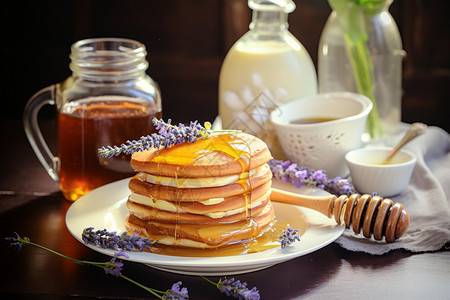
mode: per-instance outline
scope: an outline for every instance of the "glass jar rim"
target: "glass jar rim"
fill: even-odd
[[[147,52],[144,44],[131,39],[121,38],[107,38],[93,38],[85,39],[75,42],[71,47],[70,62],[70,69],[74,72],[80,73],[103,72],[107,71],[111,75],[117,75],[139,71],[145,71],[148,66],[146,58]]]
[[[73,54],[80,53],[88,53],[93,51],[91,50],[100,50],[98,46],[104,46],[106,51],[115,51],[113,50],[124,52],[134,53],[136,54],[141,52],[146,53],[146,48],[144,44],[140,42],[131,39],[123,38],[112,38],[105,37],[101,38],[91,38],[80,40],[71,45],[71,50]],[[110,46],[107,49],[106,46]],[[128,47],[125,46],[128,45]]]

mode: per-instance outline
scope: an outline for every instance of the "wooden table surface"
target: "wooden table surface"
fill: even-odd
[[[233,276],[238,279],[258,288],[262,299],[450,299],[450,252],[444,250],[436,252],[415,254],[403,251],[393,251],[380,257],[348,251],[333,243],[317,251],[261,271]],[[53,182],[39,163],[27,141],[20,120],[0,120],[1,134],[0,162],[2,173],[0,181],[0,232],[2,237],[10,236],[15,231],[35,242],[75,258],[103,262],[110,258],[88,248],[71,236],[65,225],[65,215],[71,203],[63,198],[57,184]],[[122,279],[107,275],[101,269],[75,264],[35,247],[25,246],[19,253],[1,244],[0,265],[1,270],[0,293],[8,299],[62,299],[72,297],[83,299],[97,298],[110,299],[134,299],[153,298],[150,294]],[[145,285],[162,290],[169,289],[174,282],[181,281],[188,288],[191,299],[223,299],[228,298],[198,276],[181,275],[157,270],[139,263],[126,262],[122,273]],[[54,121],[43,121],[44,135],[54,136]],[[216,281],[221,277],[210,277]]]

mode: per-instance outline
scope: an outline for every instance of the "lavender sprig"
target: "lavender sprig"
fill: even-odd
[[[116,250],[137,251],[151,250],[150,246],[158,241],[152,241],[147,238],[141,238],[138,234],[128,235],[127,232],[123,232],[121,235],[117,235],[116,232],[108,232],[106,229],[94,231],[94,227],[89,227],[84,229],[82,235],[82,239],[86,244],[90,244],[104,248]]]
[[[247,288],[247,282],[241,282],[238,280],[233,279],[235,278],[227,279],[228,278],[221,279],[216,283],[203,276],[200,276],[208,282],[216,286],[221,292],[226,294],[227,296],[231,296],[238,299],[253,300],[259,300],[260,298],[259,290],[255,286],[251,289]]]
[[[129,257],[125,252],[121,251],[114,253],[114,257],[110,259],[110,260],[107,264],[109,263],[109,265],[106,265],[104,269],[106,274],[108,274],[113,275],[117,277],[121,275],[121,272],[123,268],[123,263],[121,260],[117,261],[117,258],[122,257],[128,259]]]
[[[89,265],[101,268],[108,274],[118,277],[120,277],[142,288],[160,299],[189,299],[187,287],[181,288],[181,281],[172,285],[171,289],[166,291],[162,291],[147,287],[122,274],[124,263],[117,258],[123,258],[127,259],[130,257],[124,252],[120,251],[114,253],[114,257],[107,262],[96,262],[81,260],[69,257],[40,245],[32,242],[28,237],[21,238],[18,233],[14,232],[12,237],[7,237],[5,238],[9,247],[14,248],[16,251],[20,251],[23,245],[32,245],[79,264]]]
[[[172,289],[167,290],[165,294],[163,299],[174,299],[174,300],[178,299],[182,300],[183,299],[189,299],[188,293],[188,289],[185,287],[181,288],[182,281],[179,281],[178,282],[173,284],[171,288]]]
[[[284,161],[273,159],[268,163],[275,178],[277,178],[287,183],[289,183],[299,188],[304,185],[308,187],[319,188],[337,196],[344,195],[349,195],[356,193],[349,181],[338,176],[333,179],[327,179],[326,172],[323,170],[315,170],[299,166],[296,164],[289,161]]]
[[[300,241],[300,239],[299,230],[288,227],[287,229],[283,231],[283,233],[279,236],[280,244],[281,242],[281,247],[282,249],[296,241]]]
[[[168,147],[185,142],[191,143],[196,142],[199,138],[205,139],[211,135],[211,125],[209,122],[205,122],[205,126],[200,125],[198,121],[190,122],[189,127],[179,122],[179,125],[171,125],[171,119],[169,119],[166,124],[162,119],[153,118],[152,122],[159,134],[154,133],[150,135],[143,136],[138,140],[128,141],[120,146],[103,146],[97,150],[99,155],[106,158],[110,158],[114,156],[117,156],[122,153],[130,155],[136,152],[144,151],[153,148],[159,149],[161,147]]]

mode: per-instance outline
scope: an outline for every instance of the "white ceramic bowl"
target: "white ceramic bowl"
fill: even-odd
[[[288,159],[304,167],[326,170],[329,178],[348,175],[348,169],[345,163],[344,156],[347,152],[361,146],[361,137],[364,130],[367,117],[373,106],[371,100],[363,95],[347,92],[332,92],[298,99],[287,103],[272,111],[270,118],[276,130],[283,151]],[[338,118],[335,120],[305,124],[292,124],[292,121],[307,118]]]
[[[375,148],[362,148],[351,151],[345,155],[345,159],[350,171],[353,184],[358,192],[370,194],[374,192],[383,197],[393,196],[401,193],[408,185],[416,162],[416,158],[414,154],[406,150],[401,150],[393,156],[388,164],[382,164],[384,160],[392,149],[387,147],[377,147]]]

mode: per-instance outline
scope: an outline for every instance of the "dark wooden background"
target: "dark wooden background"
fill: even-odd
[[[26,102],[33,93],[49,84],[60,82],[70,75],[68,58],[71,44],[78,40],[91,37],[125,37],[141,41],[148,47],[150,68],[147,73],[159,84],[162,91],[164,115],[178,122],[186,122],[193,119],[212,120],[217,114],[217,92],[219,69],[228,49],[248,28],[250,13],[246,0],[180,0],[162,1],[140,0],[119,1],[111,0],[22,1],[4,0],[0,11],[2,34],[0,41],[1,65],[1,118],[20,118]],[[436,125],[450,131],[449,104],[450,82],[449,1],[435,0],[395,0],[390,10],[399,26],[407,56],[404,62],[403,83],[402,120],[406,122],[422,121],[430,125]],[[297,8],[289,17],[290,31],[304,44],[317,66],[317,49],[321,31],[330,12],[330,8],[326,0],[296,0]],[[51,109],[45,109],[42,116],[51,116]]]

